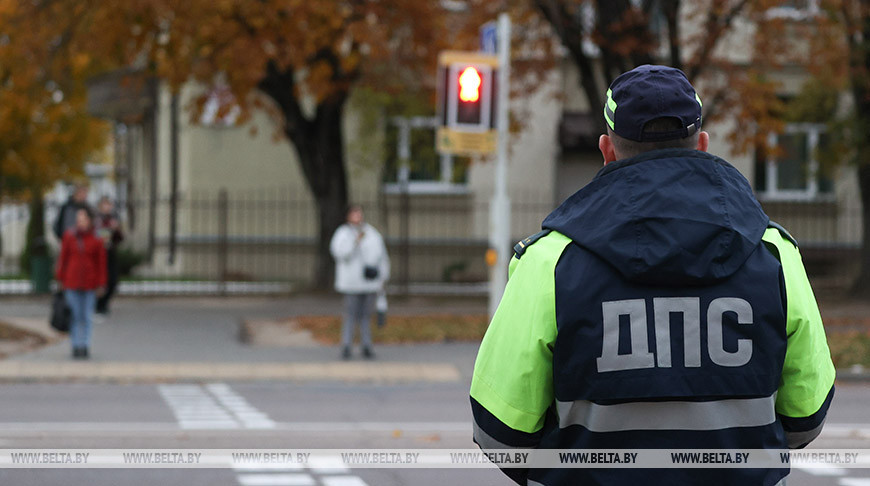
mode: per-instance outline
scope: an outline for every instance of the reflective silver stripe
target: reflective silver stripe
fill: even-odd
[[[774,403],[775,395],[767,397],[747,399],[732,399],[703,402],[670,401],[666,402],[638,402],[610,405],[600,405],[589,401],[557,402],[557,408],[561,429],[573,425],[580,425],[593,432],[610,432],[634,430],[714,430],[737,427],[767,426],[775,421]]]
[[[476,420],[473,420],[473,437],[481,449],[504,449],[515,448],[515,447],[505,444],[492,437],[479,426]]]
[[[808,431],[794,432],[785,431],[786,438],[788,447],[794,449],[809,443],[817,437],[821,432],[825,422],[824,418],[822,423],[813,429]]]

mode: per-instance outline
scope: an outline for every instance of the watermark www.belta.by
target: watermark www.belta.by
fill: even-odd
[[[242,468],[253,467],[264,468],[309,467],[313,468],[336,465],[354,468],[490,468],[495,466],[526,468],[786,468],[795,466],[803,468],[870,468],[870,449],[811,449],[799,450],[757,449],[635,449],[582,450],[538,449],[506,449],[490,450],[468,449],[0,449],[0,468]]]

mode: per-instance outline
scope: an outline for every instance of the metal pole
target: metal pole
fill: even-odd
[[[508,120],[509,106],[510,52],[511,22],[508,14],[503,13],[498,16],[498,52],[499,62],[497,99],[497,127],[498,133],[494,191],[490,209],[491,222],[490,231],[490,247],[496,251],[497,259],[490,272],[489,315],[493,316],[504,292],[507,281],[507,270],[511,255],[510,215],[511,211],[507,188],[508,139],[509,133]]]
[[[171,129],[170,140],[170,206],[169,251],[168,262],[172,266],[175,262],[177,247],[178,206],[179,160],[179,144],[178,101],[179,95],[173,92],[170,105],[170,125]]]
[[[400,118],[398,125],[399,130],[398,153],[400,166],[398,176],[400,187],[400,219],[399,224],[400,228],[401,264],[400,282],[402,295],[408,296],[409,292],[410,268],[410,202],[409,189],[410,167],[410,122],[408,118]]]
[[[228,266],[228,193],[226,188],[220,188],[218,195],[218,239],[217,246],[219,290],[219,295],[226,295],[227,270]]]

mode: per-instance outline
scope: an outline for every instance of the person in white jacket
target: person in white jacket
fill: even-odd
[[[348,208],[346,215],[346,222],[337,229],[330,242],[330,251],[335,260],[335,290],[344,295],[344,311],[342,331],[342,358],[347,359],[351,358],[351,348],[355,327],[360,327],[362,353],[365,358],[370,359],[374,357],[371,334],[370,319],[375,300],[378,293],[383,291],[384,284],[389,278],[390,266],[385,244],[383,238],[375,228],[364,222],[364,216],[361,206],[353,205]]]

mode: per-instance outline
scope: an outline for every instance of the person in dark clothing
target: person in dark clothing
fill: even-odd
[[[98,206],[98,211],[95,221],[96,235],[103,240],[106,249],[107,273],[107,280],[105,292],[96,302],[96,314],[109,314],[109,301],[114,293],[117,286],[119,276],[117,258],[117,248],[124,238],[119,216],[110,197],[105,196],[100,199]]]
[[[609,87],[604,113],[608,133],[598,139],[605,165],[590,183],[576,192],[543,220],[542,231],[516,244],[506,289],[479,349],[470,390],[474,440],[482,449],[601,450],[780,450],[805,447],[820,434],[834,394],[835,373],[821,317],[795,239],[766,215],[744,176],[727,161],[708,153],[709,135],[701,130],[702,101],[682,71],[670,67],[644,65],[620,76]],[[788,464],[766,464],[756,468],[552,468],[537,463],[526,468],[506,467],[502,471],[519,484],[535,486],[663,484],[783,486]]]
[[[68,201],[61,206],[53,226],[53,232],[57,239],[61,240],[65,232],[70,229],[75,227],[76,223],[76,216],[79,209],[90,209],[87,203],[88,191],[88,185],[80,182],[75,185],[74,190]]]
[[[92,318],[96,297],[104,294],[106,282],[106,252],[102,241],[94,233],[91,213],[86,209],[79,209],[76,214],[76,225],[64,233],[56,271],[56,279],[58,286],[63,292],[72,315],[70,330],[70,337],[73,357],[77,359],[86,359],[89,353]]]

